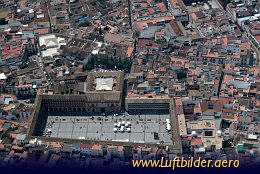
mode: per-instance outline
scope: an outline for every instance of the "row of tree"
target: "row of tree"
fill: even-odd
[[[85,66],[86,71],[87,70],[91,70],[97,67],[98,69],[98,67],[106,69],[113,69],[124,70],[125,72],[129,72],[130,69],[132,64],[131,60],[127,58],[117,59],[109,58],[108,56],[104,55],[92,55],[91,61]]]

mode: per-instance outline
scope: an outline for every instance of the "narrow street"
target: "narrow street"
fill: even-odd
[[[50,24],[50,29],[52,34],[53,32],[53,26],[52,28],[53,24],[52,20],[49,9],[48,2],[49,1],[45,0],[45,4],[48,12],[48,16]]]
[[[181,138],[179,132],[178,118],[177,118],[175,106],[175,100],[173,97],[170,102],[170,114],[171,126],[172,134],[173,146],[173,150],[177,152],[178,153],[182,152],[182,145]]]

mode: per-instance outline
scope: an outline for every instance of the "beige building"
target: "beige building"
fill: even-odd
[[[215,149],[221,149],[222,147],[222,143],[223,139],[220,131],[218,131],[217,127],[216,120],[212,119],[202,119],[198,121],[193,121],[187,122],[187,131],[193,135],[191,136],[196,136],[201,138],[204,148]]]

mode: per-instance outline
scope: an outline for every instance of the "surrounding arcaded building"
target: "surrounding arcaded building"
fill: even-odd
[[[135,96],[128,95],[126,99],[125,105],[126,109],[129,113],[133,113],[140,114],[146,113],[163,114],[169,113],[170,104],[170,97],[167,95],[146,95],[148,96],[142,95],[133,95]]]

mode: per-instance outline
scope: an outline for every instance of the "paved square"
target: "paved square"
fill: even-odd
[[[166,119],[170,119],[170,115],[130,115],[126,114],[125,116],[111,116],[113,115],[105,116],[57,116],[52,115],[48,116],[45,132],[51,130],[51,134],[46,133],[42,135],[51,137],[66,138],[94,140],[98,140],[123,141],[145,143],[153,143],[157,144],[162,143],[166,145],[172,144],[171,135],[170,133],[166,131]],[[131,123],[131,132],[114,132],[114,123],[123,122],[123,121]],[[159,141],[154,138],[154,132],[158,133]]]

